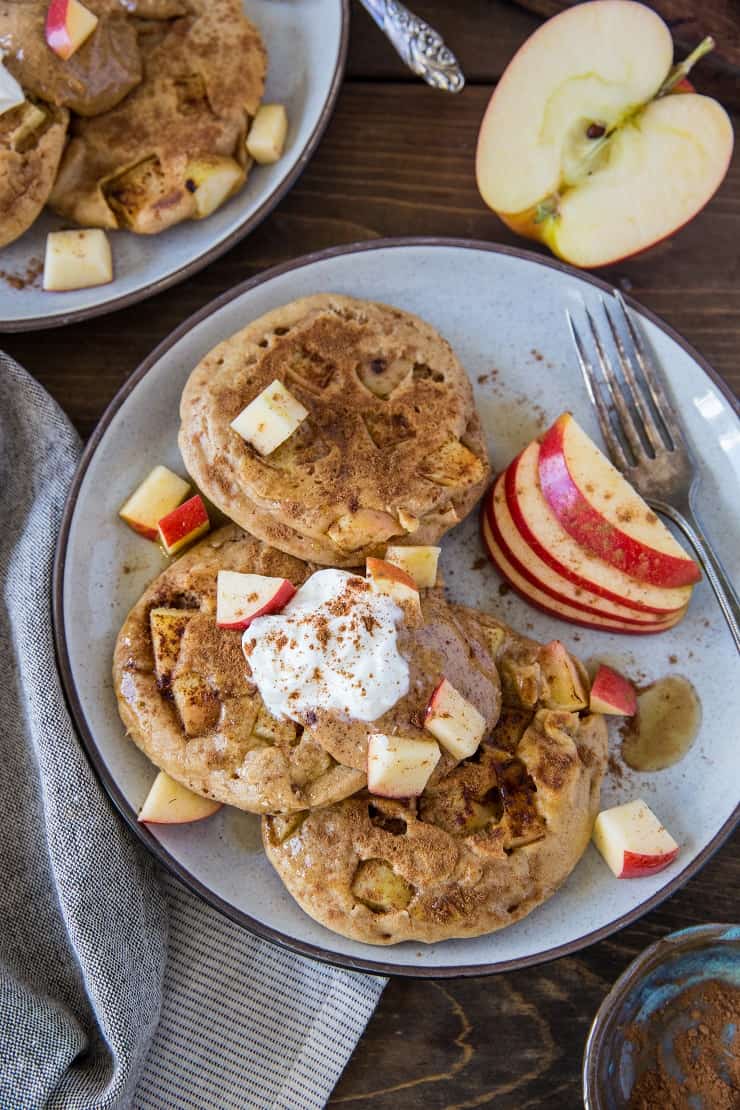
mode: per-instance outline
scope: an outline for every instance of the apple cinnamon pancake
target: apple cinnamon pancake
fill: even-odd
[[[250,537],[232,524],[216,531],[166,569],[145,592],[127,618],[119,634],[114,653],[113,677],[121,718],[131,738],[156,766],[196,793],[253,812],[287,812],[324,804],[345,797],[365,785],[365,775],[336,763],[309,734],[289,721],[278,721],[269,715],[248,675],[241,647],[242,632],[216,627],[216,588],[219,569],[289,578],[297,586],[312,572],[309,566]]]
[[[0,248],[18,238],[32,225],[44,206],[51,191],[64,146],[70,114],[64,109],[26,100],[24,103],[0,115]]]
[[[119,105],[91,119],[75,118],[50,203],[58,213],[86,226],[125,228],[140,234],[155,234],[185,219],[204,217],[244,185],[249,167],[245,141],[250,119],[256,114],[263,92],[267,61],[264,45],[257,29],[245,17],[240,0],[187,0],[185,14],[171,20],[137,20],[138,45],[142,60],[143,79]],[[157,11],[156,5],[145,9],[148,15]]]
[[[428,943],[490,932],[518,921],[551,896],[569,875],[587,846],[598,805],[607,752],[607,732],[603,717],[541,708],[517,738],[508,730],[495,729],[472,758],[462,763],[414,800],[390,800],[363,793],[323,809],[286,817],[263,817],[263,840],[267,854],[287,888],[306,913],[331,930],[364,943],[386,945],[408,940]]]
[[[482,493],[489,475],[487,455],[468,377],[448,343],[426,321],[393,307],[329,293],[305,297],[267,313],[212,350],[193,371],[182,395],[179,444],[185,463],[199,487],[230,517],[264,541],[304,559],[335,566],[356,566],[368,555],[381,554],[387,543],[432,544],[468,514]],[[235,417],[277,378],[309,413],[294,433],[269,455],[263,457],[230,426]]]

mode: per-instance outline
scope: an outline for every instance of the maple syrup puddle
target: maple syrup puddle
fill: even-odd
[[[694,688],[688,680],[678,675],[671,675],[660,679],[638,692],[638,713],[623,726],[621,754],[625,762],[636,771],[655,771],[664,769],[677,763],[691,747],[697,735],[701,720],[701,704]]]

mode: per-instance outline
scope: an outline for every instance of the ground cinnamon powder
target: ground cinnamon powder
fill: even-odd
[[[634,1045],[636,1056],[654,1055],[655,1064],[643,1071],[633,1089],[627,1110],[691,1110],[698,1105],[704,1110],[738,1110],[740,1106],[740,988],[718,980],[709,980],[686,989],[658,1010],[648,1022],[641,1026],[634,1025],[627,1030],[627,1037]],[[675,1069],[667,1059],[661,1032],[675,1023],[679,1030],[672,1039],[673,1054],[684,1079],[675,1078]],[[690,1028],[682,1028],[679,1017],[687,1013],[691,1020]]]

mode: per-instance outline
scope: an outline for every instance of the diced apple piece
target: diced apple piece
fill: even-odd
[[[229,197],[238,190],[245,179],[245,171],[234,159],[224,156],[213,156],[206,158],[194,159],[187,164],[185,171],[186,188],[192,193],[195,204],[196,218],[204,218],[210,215]]]
[[[174,702],[182,723],[183,730],[188,737],[203,735],[216,726],[220,715],[220,702],[218,696],[205,679],[199,675],[191,672],[177,675],[172,681],[171,686]]]
[[[343,514],[327,530],[327,535],[341,550],[349,552],[355,551],[369,544],[375,545],[384,541],[399,533],[399,523],[392,515],[384,511],[370,508],[361,508],[355,511]]]
[[[250,157],[259,164],[273,164],[283,155],[288,126],[287,112],[282,104],[263,104],[258,110],[250,128],[246,142],[246,148]]]
[[[231,427],[263,456],[267,456],[292,435],[309,414],[305,408],[277,378],[253,400],[231,423]]]
[[[418,588],[414,579],[398,566],[374,557],[368,557],[366,561],[366,575],[374,592],[388,596],[402,608],[408,620],[413,624],[419,624],[423,621]]]
[[[436,585],[438,562],[441,548],[434,546],[391,546],[386,547],[385,556],[385,561],[405,571],[411,578],[419,589],[426,588],[432,588]]]
[[[471,485],[484,478],[486,470],[483,462],[460,441],[451,441],[442,445],[433,456],[428,457],[420,467],[420,473],[431,481],[444,486]]]
[[[159,520],[158,525],[159,539],[168,555],[173,555],[208,531],[210,524],[207,511],[200,495],[196,494]]]
[[[461,695],[446,678],[442,678],[435,688],[426,709],[424,725],[455,759],[462,760],[468,758],[476,751],[485,733],[486,723],[485,719],[471,702]]]
[[[51,0],[47,12],[45,27],[45,36],[48,46],[60,57],[65,60],[69,59],[94,31],[99,19],[78,0]]]
[[[629,680],[608,666],[601,664],[598,668],[591,687],[589,707],[591,712],[614,715],[627,716],[633,716],[637,711],[637,698],[635,688]]]
[[[243,630],[247,628],[256,617],[281,610],[297,591],[289,580],[261,575],[221,570],[218,572],[217,589],[217,625],[222,628]]]
[[[10,139],[11,144],[14,150],[21,150],[27,139],[43,125],[48,118],[48,114],[36,105],[30,102],[26,102],[17,127],[12,132]]]
[[[222,807],[221,803],[194,793],[168,776],[164,771],[160,771],[155,779],[139,814],[138,821],[142,823],[155,824],[179,824],[197,821],[210,817]]]
[[[415,797],[422,793],[442,754],[435,741],[375,733],[369,736],[367,772],[369,793],[384,797],[397,798]]]
[[[147,476],[125,503],[119,511],[119,515],[133,530],[151,540],[158,539],[158,522],[182,502],[190,490],[190,485],[166,467],[158,464]]]
[[[588,704],[588,695],[575,664],[562,642],[555,640],[546,644],[540,649],[539,658],[544,689],[540,701],[545,708],[573,711],[585,708]]]
[[[149,617],[156,675],[161,688],[167,688],[170,684],[179,655],[182,636],[190,620],[197,611],[162,607],[151,609]]]
[[[352,892],[356,899],[361,902],[374,912],[379,913],[396,912],[406,909],[413,897],[414,889],[403,877],[395,872],[389,862],[381,859],[371,858],[360,862],[352,883]]]
[[[113,269],[110,245],[104,229],[94,228],[51,232],[47,234],[43,277],[43,288],[48,291],[67,291],[97,286],[111,282],[113,278]]]
[[[23,104],[25,100],[24,92],[18,82],[8,71],[0,60],[0,115],[4,114],[9,111]]]
[[[661,871],[675,859],[680,847],[643,800],[639,799],[604,811],[597,816],[593,831],[594,844],[616,877],[621,878],[641,877]]]

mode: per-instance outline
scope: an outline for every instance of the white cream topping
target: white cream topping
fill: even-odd
[[[323,569],[313,574],[280,613],[256,618],[245,632],[242,643],[253,679],[268,710],[276,717],[286,717],[301,722],[311,710],[330,710],[352,720],[371,721],[378,719],[409,691],[409,668],[397,645],[397,627],[402,620],[402,610],[387,596],[374,593],[365,579],[338,569]]]
[[[0,56],[0,115],[18,106],[24,102],[25,98],[24,94],[20,86],[16,80],[1,63],[2,54]]]

